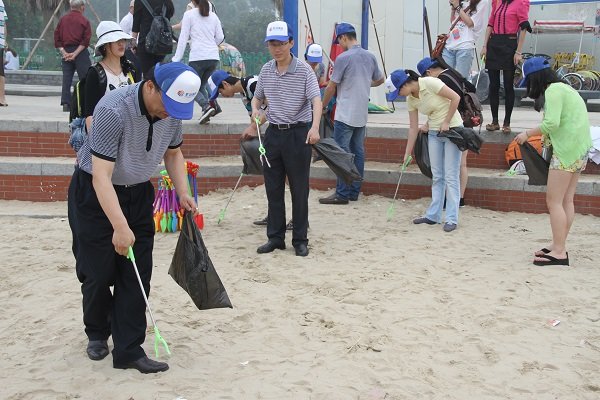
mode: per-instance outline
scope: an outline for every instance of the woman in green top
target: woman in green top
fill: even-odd
[[[413,224],[424,224],[433,225],[442,222],[444,196],[447,200],[445,222],[443,229],[446,233],[457,229],[460,192],[459,175],[460,171],[461,153],[457,146],[447,138],[437,136],[439,131],[447,131],[451,128],[462,126],[462,120],[457,110],[460,99],[459,95],[443,83],[440,79],[432,77],[421,77],[412,70],[395,70],[388,78],[385,83],[389,101],[393,101],[398,95],[407,97],[407,106],[409,113],[410,126],[404,160],[412,153],[419,131],[428,133],[428,148],[432,173],[432,200],[424,216],[413,220]],[[419,113],[427,115],[427,122],[419,128]]]
[[[520,133],[515,140],[520,144],[524,143],[529,136],[542,135],[545,146],[552,145],[553,151],[548,177],[546,199],[549,212],[552,232],[552,245],[535,252],[534,265],[570,265],[566,246],[566,240],[574,219],[574,197],[580,173],[585,169],[589,150],[592,145],[588,115],[585,103],[578,93],[560,80],[547,61],[541,57],[535,57],[526,61],[523,68],[525,78],[522,85],[527,87],[528,97],[535,100],[537,112],[544,107],[544,117],[541,125],[534,129]]]

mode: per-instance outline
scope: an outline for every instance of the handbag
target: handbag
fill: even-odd
[[[435,47],[431,53],[432,58],[440,58],[447,42],[449,35],[460,20],[460,14],[453,22],[450,27],[448,34],[441,34],[437,36]],[[470,9],[468,6],[464,10],[465,13],[468,13]]]

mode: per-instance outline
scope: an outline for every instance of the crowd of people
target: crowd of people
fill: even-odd
[[[61,103],[66,112],[71,106],[71,88],[74,71],[86,81],[83,101],[87,135],[77,154],[77,163],[69,189],[68,207],[77,274],[82,286],[84,325],[89,340],[87,354],[91,360],[101,360],[109,354],[107,339],[112,335],[114,368],[133,368],[145,373],[165,371],[169,365],[149,359],[141,347],[146,333],[145,304],[126,256],[132,246],[147,294],[150,286],[153,242],[152,202],[154,191],[149,178],[163,158],[182,205],[189,212],[197,213],[196,205],[188,193],[182,151],[182,120],[192,119],[195,100],[201,107],[203,124],[221,111],[216,98],[240,94],[251,121],[241,135],[244,141],[258,136],[261,125],[268,123],[264,139],[268,164],[263,170],[269,213],[258,225],[266,225],[267,242],[256,249],[261,254],[286,248],[285,233],[290,230],[296,256],[308,256],[309,176],[312,146],[320,140],[319,123],[335,98],[336,108],[333,138],[342,149],[355,155],[354,162],[359,174],[364,177],[365,141],[370,88],[384,84],[390,101],[402,96],[407,100],[409,129],[404,161],[409,159],[419,135],[427,135],[432,177],[431,202],[424,215],[414,220],[414,224],[441,225],[446,233],[457,229],[467,181],[466,156],[451,140],[439,134],[462,126],[463,89],[475,58],[475,45],[487,22],[482,53],[490,75],[492,120],[485,128],[509,133],[514,96],[513,85],[515,66],[522,61],[521,52],[528,27],[528,0],[497,0],[490,3],[486,0],[450,0],[451,20],[456,22],[440,58],[424,58],[413,68],[396,69],[387,77],[383,74],[374,55],[360,46],[354,26],[342,22],[335,27],[335,40],[344,51],[337,58],[330,78],[325,71],[322,47],[316,43],[308,45],[302,61],[291,52],[298,35],[285,21],[274,21],[267,26],[264,40],[272,59],[265,64],[258,75],[235,77],[219,69],[219,45],[224,38],[221,22],[209,0],[192,0],[180,23],[172,27],[181,30],[171,63],[163,63],[166,54],[152,54],[148,40],[154,15],[174,16],[172,0],[134,0],[122,22],[103,21],[97,26],[95,50],[102,60],[91,66],[88,48],[91,38],[90,22],[84,17],[85,0],[70,0],[71,11],[62,17],[55,32],[55,45],[62,55],[63,83]],[[570,265],[565,242],[574,218],[573,199],[580,172],[584,169],[591,144],[587,111],[581,97],[554,74],[546,60],[531,58],[522,65],[528,93],[545,112],[540,127],[518,134],[516,140],[520,143],[539,133],[553,150],[548,181],[547,202],[550,214],[553,243],[535,252],[535,265]],[[359,199],[361,180],[348,184],[339,178],[334,193],[318,200],[323,205],[344,205]],[[506,104],[503,125],[498,120],[498,90],[501,71],[505,81]],[[285,189],[287,181],[292,196],[292,220],[286,223]],[[0,0],[0,50],[5,47],[4,10]],[[4,76],[0,67],[0,105],[7,105],[3,96]],[[181,63],[188,42],[190,47],[189,66]],[[426,117],[425,123],[419,124],[419,113]]]

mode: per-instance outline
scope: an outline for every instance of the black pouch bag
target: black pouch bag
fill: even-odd
[[[551,146],[548,150],[545,159],[529,142],[525,142],[520,146],[522,159],[524,163],[527,174],[529,178],[528,184],[534,186],[543,186],[547,185],[550,162],[552,155],[552,150]]]
[[[226,291],[210,259],[199,230],[193,220],[192,213],[186,212],[178,241],[168,273],[191,297],[198,309],[203,310],[217,308],[233,308]]]

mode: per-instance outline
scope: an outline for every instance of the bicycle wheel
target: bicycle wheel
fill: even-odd
[[[600,72],[591,70],[591,73],[595,75],[595,82],[596,84],[594,89],[592,89],[596,91],[600,90]]]
[[[583,84],[582,89],[585,90],[594,90],[596,85],[596,76],[592,73],[589,71],[579,71],[578,73],[583,79]]]
[[[576,90],[582,90],[582,89],[584,82],[583,77],[576,73],[567,73],[561,78],[569,85]]]

